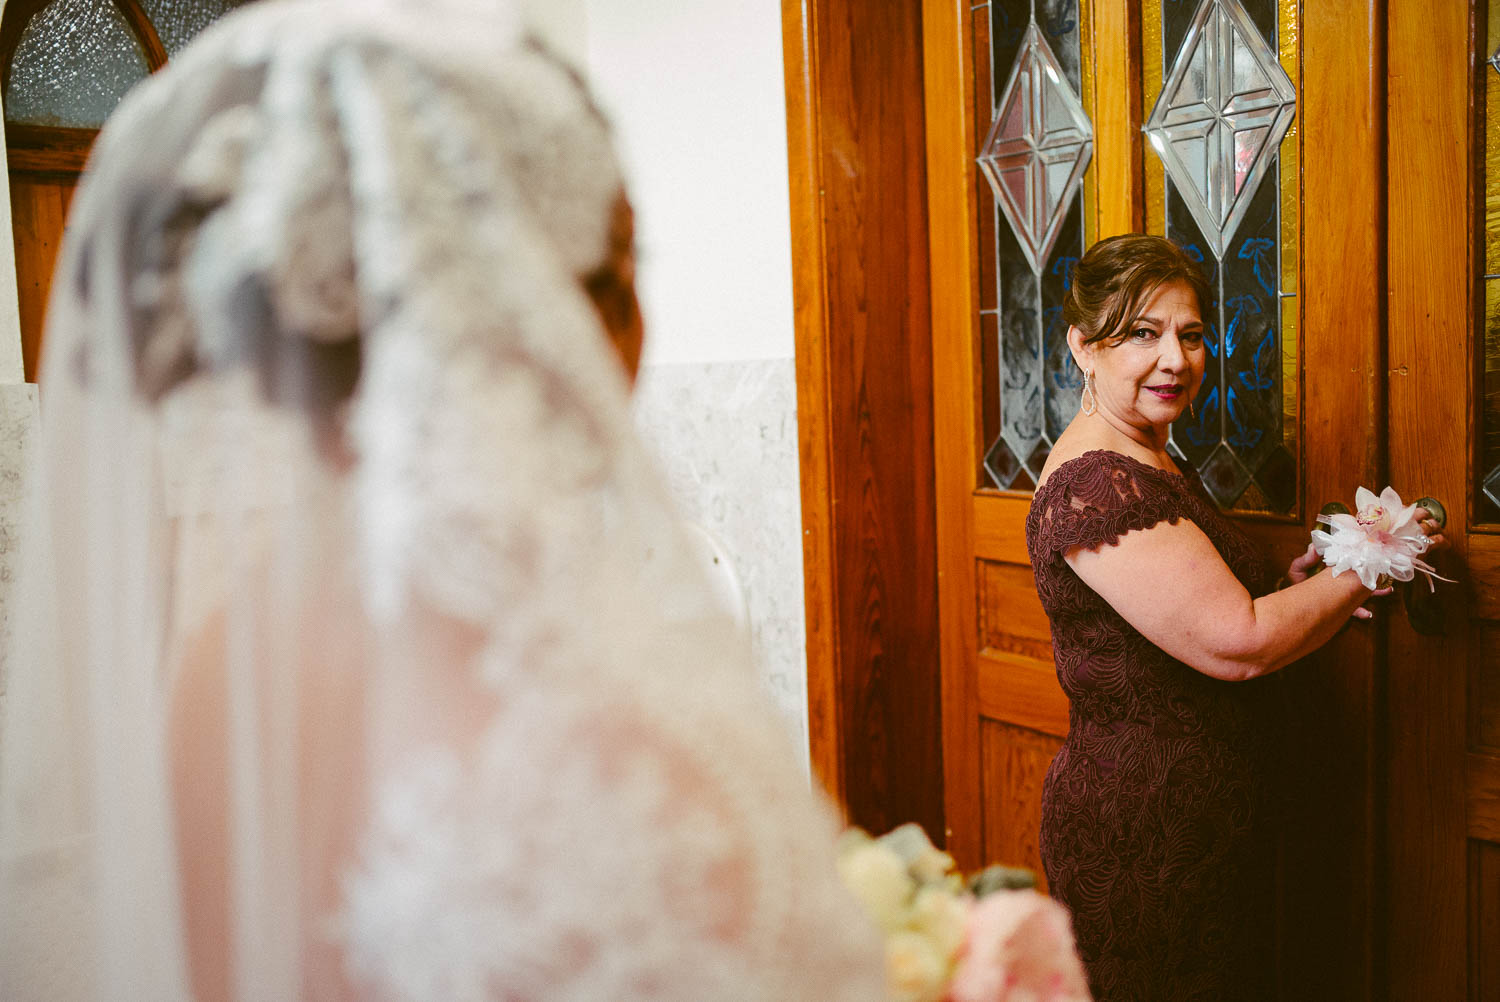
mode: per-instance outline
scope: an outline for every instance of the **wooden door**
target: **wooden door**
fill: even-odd
[[[927,0],[924,5],[946,816],[950,847],[965,866],[996,860],[1039,868],[1036,842],[1042,777],[1067,728],[1066,702],[1056,682],[1046,621],[1034,591],[1023,539],[1032,478],[1076,404],[1056,311],[1069,258],[1100,237],[1132,230],[1163,232],[1200,253],[1217,293],[1209,324],[1216,353],[1192,422],[1174,429],[1174,446],[1200,469],[1209,488],[1280,567],[1301,550],[1320,505],[1385,482],[1384,88],[1383,5],[1257,0],[1101,0],[979,3]],[[1297,766],[1280,865],[1279,977],[1284,999],[1366,999],[1382,995],[1385,968],[1383,616],[1378,627],[1353,626],[1287,675],[1290,739]],[[1216,168],[1194,170],[1193,136],[1230,137]],[[1075,194],[1058,184],[1072,144],[1092,158]],[[1214,95],[1189,95],[1193,70],[1218,81]],[[1441,487],[1403,480],[1402,489],[1424,493]]]
[[[1445,591],[1443,636],[1421,636],[1400,619],[1390,625],[1387,737],[1390,792],[1386,803],[1390,998],[1500,1000],[1500,60],[1500,3],[1421,5],[1389,4],[1388,357],[1386,361],[1390,476],[1397,483],[1422,483],[1449,508],[1448,532],[1456,547],[1446,566],[1463,584]]]

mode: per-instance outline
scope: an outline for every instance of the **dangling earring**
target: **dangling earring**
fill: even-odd
[[[1080,407],[1083,414],[1090,416],[1097,411],[1097,400],[1093,385],[1093,374],[1091,370],[1086,370],[1084,384],[1080,401]]]
[[[1190,398],[1189,406],[1190,416],[1195,419],[1196,418],[1196,414],[1193,402]]]

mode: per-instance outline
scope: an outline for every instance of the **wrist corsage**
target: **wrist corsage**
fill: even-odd
[[[1435,568],[1418,558],[1432,543],[1415,517],[1417,505],[1404,505],[1394,488],[1388,487],[1378,496],[1362,486],[1356,493],[1356,514],[1317,515],[1317,521],[1329,527],[1329,531],[1314,530],[1311,535],[1314,547],[1335,576],[1346,570],[1353,570],[1366,588],[1376,589],[1384,578],[1400,581],[1411,581],[1417,572],[1426,575],[1430,589],[1434,588],[1432,579],[1452,581],[1437,574]]]

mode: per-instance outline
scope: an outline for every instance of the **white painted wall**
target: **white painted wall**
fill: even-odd
[[[722,545],[745,587],[756,666],[798,740],[807,735],[806,672],[787,157],[780,5],[766,0],[528,0],[533,27],[563,56],[583,50],[578,63],[613,123],[637,213],[638,287],[647,326],[647,350],[636,395],[636,426],[655,452],[682,513],[711,532]]]
[[[766,0],[529,0],[533,23],[560,53],[572,53],[577,41],[549,33],[582,29],[586,39],[582,67],[615,125],[638,221],[639,289],[648,329],[646,364],[693,363],[793,357],[793,328],[786,134],[780,6]]]

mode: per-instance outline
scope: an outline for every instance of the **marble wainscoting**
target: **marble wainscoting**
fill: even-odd
[[[10,649],[17,596],[15,582],[19,572],[19,543],[26,500],[32,486],[31,469],[39,424],[37,385],[25,383],[0,384],[0,704],[3,704],[6,678],[5,660]]]
[[[753,657],[768,689],[785,715],[799,748],[807,749],[805,637],[795,373],[791,358],[714,363],[648,365],[641,369],[635,395],[636,424],[642,437],[657,456],[684,519],[702,526],[723,546],[740,578],[748,608]]]

